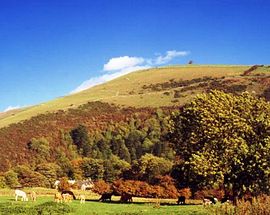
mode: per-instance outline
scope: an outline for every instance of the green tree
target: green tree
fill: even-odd
[[[130,169],[130,164],[127,162],[114,155],[112,155],[110,159],[106,160],[104,160],[104,180],[110,182],[111,182],[121,177],[123,172],[129,169]]]
[[[83,175],[85,178],[89,178],[89,177],[93,179],[93,180],[102,179],[104,175],[104,171],[103,160],[90,158],[84,158],[81,164],[81,168],[83,173]]]
[[[35,171],[41,174],[46,177],[46,178],[49,183],[51,188],[53,188],[55,182],[58,178],[60,172],[61,172],[60,168],[61,167],[56,164],[52,163],[42,163],[37,166]]]
[[[6,181],[4,176],[0,176],[0,188],[6,188],[7,186]]]
[[[88,132],[86,127],[83,125],[79,125],[79,126],[73,129],[70,133],[71,136],[75,145],[76,145],[80,153],[84,156],[88,156],[91,152],[91,147],[90,140],[88,136]]]
[[[48,158],[50,154],[50,147],[49,143],[47,139],[43,137],[39,138],[32,138],[28,146],[30,146],[28,147],[38,155],[36,156],[35,157],[35,161],[38,163],[40,163],[47,159],[49,159]]]
[[[178,178],[181,184],[185,178],[188,186],[191,181],[191,188],[196,182],[198,186],[217,186],[221,185],[233,192],[234,197],[241,196],[247,191],[257,195],[262,192],[269,192],[270,156],[270,104],[263,100],[254,97],[247,93],[236,96],[218,91],[213,91],[208,94],[203,94],[198,96],[190,103],[181,108],[179,113],[174,115],[173,120],[174,127],[170,136],[171,141],[175,144],[178,154],[182,160],[180,167],[182,173],[181,178]]]
[[[23,165],[22,165],[15,167],[14,171],[18,174],[18,178],[21,185],[28,187],[50,187],[50,186],[49,182],[45,176],[39,173],[32,170],[27,166]]]
[[[18,176],[18,175],[15,171],[11,170],[10,170],[4,174],[5,182],[6,185],[11,188],[14,188],[19,185]]]
[[[160,157],[157,157],[151,154],[146,154],[140,158],[139,161],[139,174],[141,175],[142,179],[150,183],[152,182],[154,178],[160,175],[164,175],[170,173],[171,169],[172,169],[173,163],[170,161]]]

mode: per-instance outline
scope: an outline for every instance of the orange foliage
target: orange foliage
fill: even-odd
[[[224,194],[224,190],[220,189],[209,189],[205,190],[201,190],[196,192],[195,195],[195,199],[201,199],[207,196],[209,196],[214,197],[218,199],[222,199],[223,198],[225,193]]]
[[[101,195],[101,194],[105,193],[109,193],[113,190],[111,190],[111,186],[103,180],[99,180],[94,182],[94,188],[93,186],[92,191]]]
[[[155,197],[166,198],[177,198],[179,194],[177,190],[173,184],[172,184],[170,179],[169,181],[167,176],[165,178],[161,177],[163,181],[160,185],[151,185],[147,183],[142,181],[128,180],[123,180],[121,179],[113,182],[113,191],[119,195],[123,193],[127,193],[132,195],[133,196],[142,197],[157,198]]]

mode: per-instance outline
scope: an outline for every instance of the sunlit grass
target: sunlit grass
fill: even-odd
[[[167,82],[171,80],[190,80],[196,78],[201,78],[205,76],[218,77],[239,76],[244,71],[249,68],[249,66],[217,65],[186,65],[184,66],[174,66],[155,68],[134,72],[111,81],[91,88],[82,92],[58,98],[54,100],[27,108],[15,112],[0,116],[0,127],[6,126],[12,123],[15,123],[32,117],[41,114],[48,112],[53,112],[59,110],[65,110],[77,107],[90,101],[102,101],[126,106],[143,107],[154,107],[174,105],[173,98],[169,96],[163,96],[162,92],[158,92],[150,94],[148,91],[143,89],[144,85],[154,84]],[[191,99],[185,97],[178,99],[178,105],[183,104]]]

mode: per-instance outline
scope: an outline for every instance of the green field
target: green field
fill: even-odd
[[[50,214],[76,214],[80,215],[101,214],[161,214],[199,214],[209,214],[207,210],[200,205],[187,205],[183,206],[173,205],[162,205],[158,207],[153,203],[144,203],[136,202],[128,204],[121,204],[117,202],[109,203],[105,203],[94,201],[87,200],[85,204],[80,204],[79,200],[74,201],[71,203],[54,203],[50,197],[39,197],[37,202],[15,202],[13,198],[7,197],[0,197],[0,214],[32,214],[36,214],[32,208],[38,208],[38,206],[43,207],[41,206],[45,203],[52,207],[57,207],[70,208],[72,212],[70,213],[65,213],[61,208],[58,212],[51,213],[47,213]],[[44,207],[43,213],[38,214],[47,214],[46,212],[50,211]],[[31,209],[26,212],[23,212],[23,208]],[[22,213],[19,213],[20,210]]]
[[[201,204],[197,205],[200,202],[192,201],[187,202],[190,205],[176,205],[176,199],[165,199],[163,200],[138,198],[134,198],[132,203],[119,203],[119,197],[114,196],[111,203],[107,202],[98,202],[99,195],[91,194],[90,191],[86,191],[86,203],[81,205],[79,200],[75,200],[70,203],[55,203],[53,200],[53,195],[56,191],[54,190],[44,189],[35,189],[38,194],[37,201],[33,202],[29,200],[28,202],[14,201],[13,190],[0,190],[0,214],[6,215],[9,214],[62,214],[86,215],[95,214],[95,215],[102,214],[139,214],[151,214],[155,215],[172,214],[185,214],[189,215],[193,214],[202,215],[210,214],[209,209],[205,209]],[[78,195],[80,191],[73,192]],[[160,205],[156,203],[160,201]]]

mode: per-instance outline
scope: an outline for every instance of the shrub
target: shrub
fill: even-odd
[[[7,187],[5,177],[4,176],[0,176],[0,188],[6,188]]]
[[[208,189],[206,190],[201,190],[196,192],[194,196],[196,200],[197,199],[202,199],[206,196],[209,196],[214,197],[218,199],[222,199],[224,195],[224,190],[218,189]]]
[[[163,198],[177,198],[179,195],[177,188],[175,186],[175,180],[171,177],[167,175],[165,176],[160,176],[156,177],[156,185],[161,187],[160,191],[161,191],[159,195]]]
[[[190,188],[185,188],[181,189],[177,192],[179,192],[179,196],[183,196],[187,199],[188,199],[192,196],[192,192],[191,192]]]
[[[110,185],[103,180],[99,180],[94,182],[94,188],[93,186],[92,191],[96,193],[101,194],[108,192],[111,192],[112,190]]]
[[[4,174],[5,180],[6,185],[11,188],[13,188],[19,185],[18,179],[18,175],[15,171],[11,170],[9,171]]]
[[[46,202],[42,204],[34,206],[30,206],[30,208],[28,204],[15,204],[12,202],[6,202],[0,204],[0,214],[21,214],[30,215],[49,214],[60,215],[65,214],[69,214],[74,211],[73,210],[69,205],[65,204],[58,204],[54,202]]]
[[[71,190],[71,186],[68,181],[68,178],[66,177],[62,177],[60,180],[60,182],[58,186],[58,191],[61,192],[65,190]]]
[[[49,187],[50,185],[50,184],[46,177],[43,175],[30,169],[28,166],[20,165],[15,168],[15,171],[18,175],[18,179],[21,185],[28,187],[35,187],[33,186],[42,187]]]
[[[121,180],[114,181],[112,187],[113,191],[119,195],[123,194],[121,193],[126,193],[130,194],[134,196],[140,197],[157,198],[155,197],[164,198],[177,198],[179,194],[178,193],[177,189],[175,187],[167,177],[161,177],[161,184],[159,185],[151,185],[146,182],[141,181],[129,180]]]
[[[237,206],[230,205],[226,204],[224,204],[218,207],[213,208],[209,208],[211,214],[224,215],[230,214],[239,215],[263,215],[270,214],[270,197],[268,196],[260,196],[260,197],[252,199],[252,204],[248,201],[241,200],[237,202]]]

